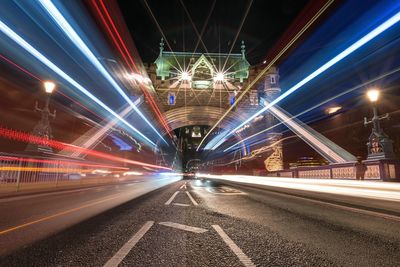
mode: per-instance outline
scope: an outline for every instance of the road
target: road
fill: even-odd
[[[343,205],[339,203],[298,194],[229,182],[202,180],[183,180],[164,186],[145,194],[140,183],[122,185],[118,188],[110,186],[58,194],[35,196],[0,203],[0,214],[8,214],[6,218],[1,218],[0,242],[2,250],[1,266],[287,266],[400,266],[400,230],[400,220],[395,211],[387,216],[381,211],[372,211],[353,205]],[[112,199],[120,194],[126,197]],[[74,210],[78,204],[83,208]],[[3,229],[14,229],[7,232]]]

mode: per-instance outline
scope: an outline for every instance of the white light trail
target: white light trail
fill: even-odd
[[[205,174],[197,173],[196,178],[205,178],[230,181],[249,184],[288,189],[316,192],[321,192],[331,194],[350,196],[367,198],[385,200],[400,202],[400,185],[392,182],[372,181],[335,180],[327,179],[313,179],[291,178],[268,177],[262,176],[230,175],[223,175]]]
[[[112,77],[89,48],[63,16],[55,6],[50,0],[39,0],[40,3],[58,25],[60,28],[69,38],[81,51],[88,59],[100,72],[110,83],[113,87],[126,101],[136,112],[166,144],[168,144],[159,132],[136,106]]]
[[[343,51],[330,60],[299,82],[270,103],[270,104],[266,106],[254,114],[244,121],[238,126],[232,130],[220,140],[217,144],[212,147],[212,150],[214,150],[220,146],[226,139],[228,137],[234,133],[239,129],[270,108],[309,82],[352,53],[376,37],[380,34],[394,25],[400,21],[400,11],[393,16],[389,19],[373,30]]]
[[[68,75],[42,54],[12,30],[5,24],[0,20],[0,30],[19,45],[45,65],[51,69],[67,81],[76,88],[103,108],[135,132],[149,143],[154,147],[156,147],[156,144],[144,135],[114,111],[86,89]]]

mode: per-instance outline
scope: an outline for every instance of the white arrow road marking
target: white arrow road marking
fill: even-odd
[[[186,193],[190,199],[193,204],[193,205],[198,206],[198,204],[192,196],[187,190]]]
[[[173,203],[173,205],[185,207],[191,206],[189,204],[177,203]]]
[[[190,226],[177,223],[171,222],[161,222],[158,224],[170,227],[175,228],[186,231],[197,233],[203,233],[209,230],[206,229],[195,227]]]
[[[182,185],[180,188],[181,189],[186,189],[186,182],[183,184]]]
[[[180,191],[176,191],[171,197],[165,204],[166,205],[170,205],[171,203],[179,192]]]
[[[244,253],[234,242],[223,230],[220,226],[216,225],[211,225],[220,236],[223,240],[235,254],[243,264],[246,267],[254,267],[256,266],[247,255],[244,254]]]
[[[102,267],[117,267],[122,261],[130,251],[146,233],[152,226],[154,223],[154,221],[147,221],[140,229],[128,242],[124,244],[120,250]]]

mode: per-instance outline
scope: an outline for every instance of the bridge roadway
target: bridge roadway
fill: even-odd
[[[358,199],[366,205],[355,205],[307,194],[305,190],[297,192],[260,186],[256,187],[231,182],[203,180],[182,180],[171,183],[164,180],[148,178],[129,183],[0,199],[0,266],[201,266],[400,266],[400,217],[397,211],[389,211],[397,201],[377,200],[370,198]],[[387,203],[388,210],[368,208],[369,204],[378,201],[383,209]]]

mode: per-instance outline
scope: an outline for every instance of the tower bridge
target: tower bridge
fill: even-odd
[[[400,266],[400,214],[400,2],[387,0],[267,1],[165,1],[46,0],[28,1],[0,0],[0,266],[102,266],[107,267],[130,266],[156,267],[205,266],[219,267],[232,266]]]

